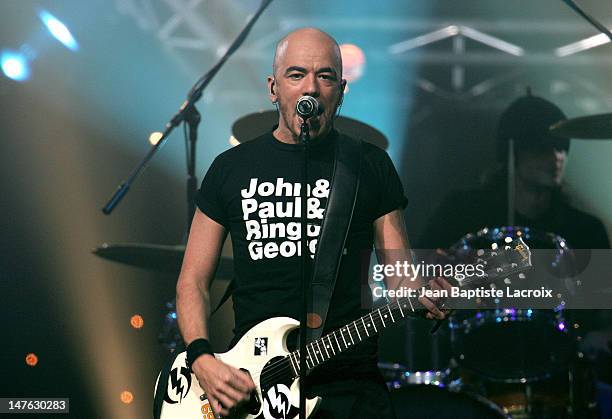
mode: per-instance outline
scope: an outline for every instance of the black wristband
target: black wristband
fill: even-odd
[[[214,353],[208,340],[203,338],[198,338],[193,341],[188,345],[186,349],[187,367],[190,368],[198,357],[205,354],[209,354],[213,355]]]

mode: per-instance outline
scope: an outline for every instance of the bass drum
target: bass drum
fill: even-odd
[[[450,382],[448,377],[449,371],[412,371],[399,364],[378,363],[379,368],[391,393],[391,398],[397,419],[445,419],[449,418],[466,419],[480,418],[489,419],[510,418],[496,404],[477,394],[461,391],[460,386],[455,386],[449,389]]]
[[[524,383],[544,379],[566,368],[575,353],[575,340],[571,337],[572,322],[567,319],[562,304],[555,309],[541,309],[501,307],[493,309],[473,310],[459,310],[450,318],[449,325],[451,333],[451,350],[455,361],[464,368],[483,376],[490,380],[508,383]],[[475,249],[490,248],[493,243],[502,246],[505,237],[522,238],[532,250],[537,249],[553,249],[546,252],[547,257],[554,259],[546,262],[546,268],[556,276],[561,284],[573,274],[573,253],[568,247],[564,239],[551,233],[544,233],[525,227],[501,227],[490,229],[484,229],[474,234],[468,234],[450,249],[455,258],[460,261]]]
[[[417,384],[408,384],[391,390],[391,397],[397,419],[490,419],[511,418],[507,415],[496,404],[481,396],[459,391],[450,390],[445,387],[435,385]]]
[[[463,370],[452,371],[454,377],[457,373],[460,378],[453,381],[455,388],[476,393],[492,401],[502,408],[505,413],[511,414],[513,419],[593,419],[598,417],[595,381],[593,371],[587,360],[577,356],[565,370],[546,379],[534,382],[518,383],[503,383],[490,381],[476,374]]]

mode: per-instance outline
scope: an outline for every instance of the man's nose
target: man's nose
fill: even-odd
[[[304,78],[303,90],[302,94],[307,96],[318,97],[320,93],[319,81],[315,74],[310,74]]]
[[[561,161],[565,160],[567,153],[565,150],[561,150],[556,148],[554,150],[554,157],[556,161]]]

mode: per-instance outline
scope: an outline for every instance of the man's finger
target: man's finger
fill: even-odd
[[[420,298],[419,301],[438,319],[443,320],[445,317],[444,313],[441,312],[432,301],[426,298]]]
[[[213,396],[207,393],[209,402],[210,402],[211,407],[216,414],[226,415],[230,414],[228,409],[224,409],[221,404],[216,397]]]
[[[452,285],[443,277],[436,277],[435,280],[438,285],[439,286],[444,289],[448,291],[450,295],[450,293],[452,290]]]
[[[243,401],[248,397],[248,393],[236,390],[231,384],[226,384],[222,386],[218,389],[220,393],[224,394],[231,402],[231,406],[239,403]]]
[[[227,396],[222,390],[219,390],[214,394],[217,399],[217,405],[221,410],[215,410],[225,416],[229,415],[229,411],[236,403]]]
[[[255,387],[255,386],[249,374],[241,370],[234,369],[233,374],[234,372],[234,380],[232,380],[230,384],[236,389],[244,393],[250,393]]]

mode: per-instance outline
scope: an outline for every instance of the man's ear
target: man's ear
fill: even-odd
[[[346,79],[342,79],[340,85],[340,94],[338,106],[341,106],[343,102],[344,97],[344,93],[347,85],[347,81]]]
[[[275,78],[272,76],[267,76],[267,81],[269,92],[268,92],[270,100],[274,104],[278,102],[278,99],[276,93]]]

